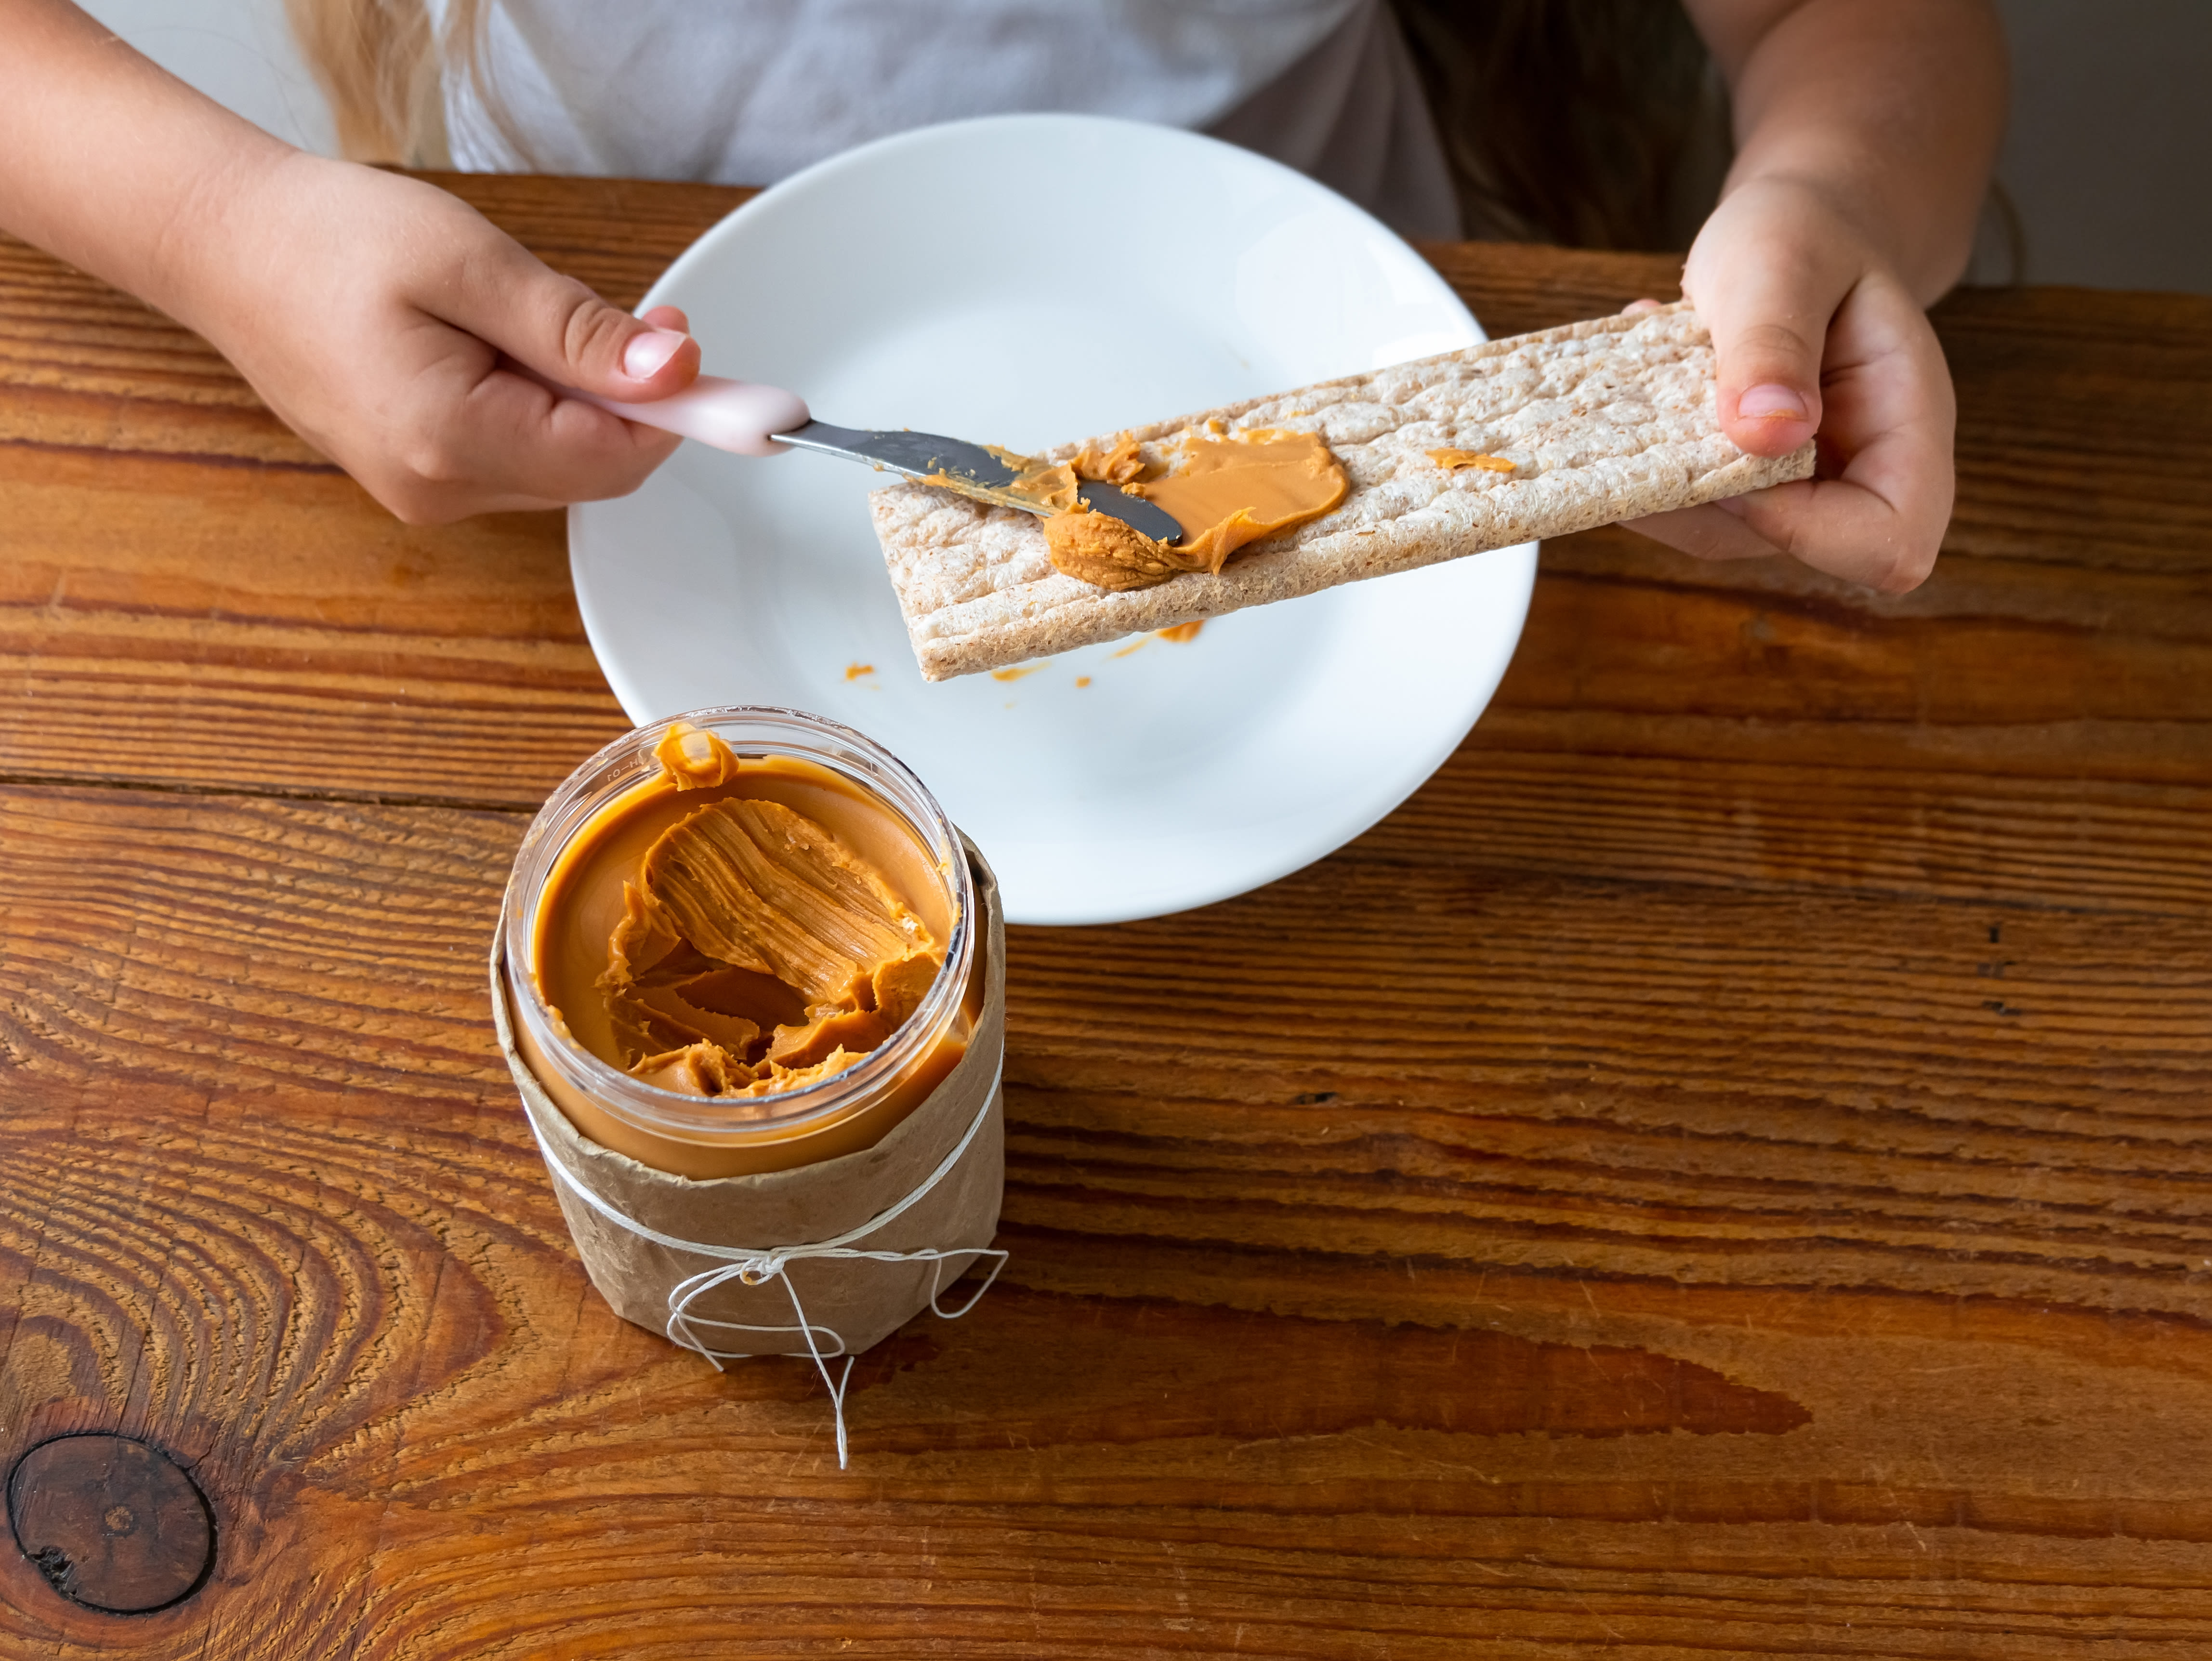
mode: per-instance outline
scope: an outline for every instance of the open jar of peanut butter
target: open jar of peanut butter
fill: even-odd
[[[984,983],[976,875],[961,837],[916,776],[863,734],[808,713],[722,707],[644,727],[594,755],[545,804],[520,849],[501,930],[514,1045],[539,1085],[583,1136],[655,1170],[698,1180],[789,1170],[871,1147],[931,1095],[962,1061],[975,1038]]]
[[[839,1461],[845,1459],[842,1378],[829,1364],[874,1345],[921,1311],[957,1317],[986,1290],[1007,1254],[994,1244],[1004,1177],[1005,928],[994,876],[911,771],[860,733],[817,716],[779,709],[715,708],[645,727],[594,755],[547,801],[519,850],[488,969],[495,1030],[586,1272],[616,1312],[715,1361],[770,1354],[810,1356],[836,1404]]]

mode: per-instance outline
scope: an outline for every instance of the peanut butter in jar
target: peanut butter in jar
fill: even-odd
[[[915,776],[860,733],[799,711],[723,708],[645,727],[592,757],[545,806],[519,855],[501,928],[515,1050],[564,1116],[589,1140],[672,1176],[709,1179],[793,1169],[872,1147],[925,1101],[961,1061],[975,1035],[982,983],[975,879],[958,834]]]

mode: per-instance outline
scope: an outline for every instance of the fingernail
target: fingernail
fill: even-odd
[[[1779,384],[1765,384],[1748,389],[1738,399],[1739,418],[1805,420],[1808,417],[1803,400],[1795,390]]]
[[[634,336],[624,349],[622,362],[623,374],[636,380],[647,380],[668,362],[685,342],[685,335],[659,329]]]

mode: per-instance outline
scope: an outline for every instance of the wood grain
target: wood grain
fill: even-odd
[[[219,1523],[214,1577],[182,1606],[128,1619],[70,1606],[21,1555],[0,1549],[0,1654],[35,1658],[1017,1656],[2188,1658],[2212,1644],[2212,1141],[2203,1127],[2212,1049],[2212,302],[2040,291],[1956,295],[1938,314],[1961,395],[1961,504],[1936,581],[1887,600],[1782,567],[1703,567],[1618,531],[1548,546],[1523,647],[1489,715],[1432,782],[1366,837],[1257,896],[1121,929],[1013,931],[1006,1279],[962,1323],[916,1322],[855,1371],[846,1474],[811,1369],[772,1360],[716,1372],[610,1314],[584,1281],[489,1035],[481,967],[508,860],[541,794],[623,723],[580,636],[555,518],[402,528],[283,432],[189,336],[21,248],[0,246],[0,1469],[49,1437],[91,1429],[145,1439],[192,1471]],[[625,302],[740,193],[601,181],[449,180],[525,240]],[[1669,260],[1460,246],[1429,252],[1498,333],[1668,294]]]
[[[144,1655],[204,1633],[210,1655],[534,1653],[797,1653],[837,1637],[874,1654],[1263,1652],[1446,1655],[1500,1635],[1534,1655],[1632,1630],[1648,1652],[2066,1654],[2114,1618],[2104,1600],[2203,1574],[2212,1505],[2194,1472],[2212,1394],[2212,1148],[2199,1128],[2212,985],[2201,928],[2154,916],[1984,910],[1940,899],[1734,897],[1344,859],[1193,916],[1109,931],[1020,931],[1015,949],[1008,1281],[957,1328],[923,1321],[866,1360],[853,1402],[856,1471],[836,1473],[820,1394],[803,1365],[769,1362],[720,1377],[611,1316],[586,1288],[483,1026],[480,962],[515,815],[108,788],[0,792],[0,880],[12,949],[0,980],[9,1078],[0,1246],[13,1317],[0,1421],[27,1438],[100,1421],[182,1451],[233,1529],[205,1603],[276,1625],[78,1626],[9,1582],[18,1640]],[[2127,1617],[2141,1654],[2191,1654],[2202,1624],[2147,1596]]]
[[[208,1597],[286,1621],[207,1654],[678,1654],[744,1618],[734,1654],[799,1652],[834,1634],[880,1653],[1340,1652],[1348,1632],[1419,1655],[1510,1632],[1531,1655],[1631,1622],[1654,1655],[1711,1618],[1747,1653],[1887,1629],[1897,1655],[1985,1632],[1991,1654],[2061,1654],[2106,1621],[2078,1602],[2138,1549],[2133,1576],[2199,1573],[2212,1506],[2193,1471],[2212,1363],[2205,1328],[2212,1150],[2196,1125],[2212,1024],[2212,963],[2192,926],[1917,901],[1701,897],[1342,858],[1223,908],[1118,931],[1021,931],[1016,950],[1008,1283],[958,1328],[922,1323],[868,1360],[853,1402],[857,1473],[838,1478],[811,1373],[777,1361],[720,1377],[610,1316],[586,1289],[483,1028],[479,968],[515,815],[156,792],[15,788],[0,795],[0,891],[9,895],[7,1202],[0,1227],[15,1311],[0,1419],[29,1435],[100,1415],[185,1449],[237,1534]],[[78,1634],[104,1654],[163,1653],[186,1624]],[[2145,1654],[2189,1654],[2194,1622],[2136,1612]],[[374,1530],[374,1554],[329,1561],[311,1535]],[[1421,921],[1401,943],[1363,930],[1380,913]],[[945,1585],[923,1631],[895,1606]],[[71,1628],[51,1612],[17,1637],[56,1642]]]

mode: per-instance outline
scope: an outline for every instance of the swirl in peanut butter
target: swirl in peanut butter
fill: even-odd
[[[699,1096],[761,1098],[800,1088],[841,1073],[884,1043],[920,1007],[941,967],[945,946],[884,868],[884,857],[899,850],[851,800],[794,764],[739,759],[718,735],[678,726],[656,751],[663,782],[582,841],[646,847],[626,861],[588,860],[598,878],[570,877],[552,911],[572,912],[593,881],[620,884],[620,907],[610,933],[599,933],[604,969],[587,983],[588,934],[556,916],[552,931],[572,946],[540,952],[542,986],[578,1041],[648,1084]],[[876,838],[875,858],[808,813],[772,796],[781,791],[837,808],[850,829]]]

